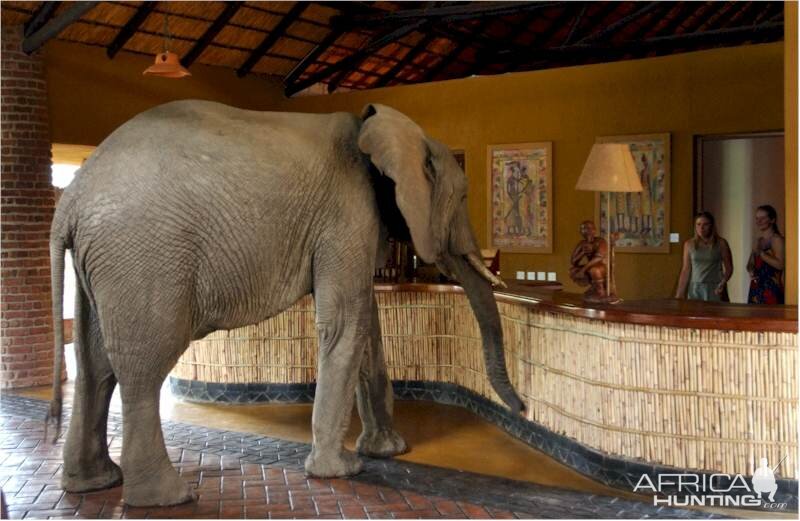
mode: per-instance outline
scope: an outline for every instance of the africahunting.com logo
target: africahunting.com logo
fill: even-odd
[[[788,503],[775,503],[775,497],[778,487],[774,473],[787,457],[785,457],[773,468],[769,467],[767,458],[761,458],[759,467],[755,471],[750,482],[743,475],[717,474],[669,473],[659,474],[653,478],[643,473],[633,492],[652,493],[654,506],[669,506],[674,507],[697,506],[746,507],[760,507],[771,510],[784,510]]]

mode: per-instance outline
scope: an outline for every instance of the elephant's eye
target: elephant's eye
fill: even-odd
[[[433,163],[432,157],[429,152],[426,156],[424,166],[425,174],[428,179],[432,182],[436,179],[436,170]]]

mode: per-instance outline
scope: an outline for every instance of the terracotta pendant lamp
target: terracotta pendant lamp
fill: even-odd
[[[165,13],[164,22],[164,34],[165,38],[164,42],[163,51],[155,56],[155,63],[143,71],[143,75],[151,75],[169,78],[180,78],[192,75],[191,73],[181,65],[179,58],[176,54],[167,49],[172,38],[168,26],[168,17]]]

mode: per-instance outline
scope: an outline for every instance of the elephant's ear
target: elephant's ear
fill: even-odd
[[[391,178],[395,184],[396,202],[408,226],[416,251],[425,262],[433,263],[437,257],[434,239],[431,230],[431,183],[426,172],[426,164],[428,157],[425,132],[408,117],[390,107],[374,104],[366,107],[362,113],[363,124],[358,139],[358,145],[361,151],[369,156],[373,164],[385,175]]]

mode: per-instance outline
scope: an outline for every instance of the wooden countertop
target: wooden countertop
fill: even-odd
[[[498,302],[519,303],[539,310],[568,314],[584,318],[616,322],[674,327],[747,331],[781,332],[798,333],[798,306],[776,306],[717,303],[672,299],[638,300],[626,300],[616,305],[583,303],[582,295],[563,291],[560,283],[528,282],[505,280],[509,288],[494,291]],[[375,283],[375,291],[446,292],[464,292],[460,286],[449,284],[421,283]]]

